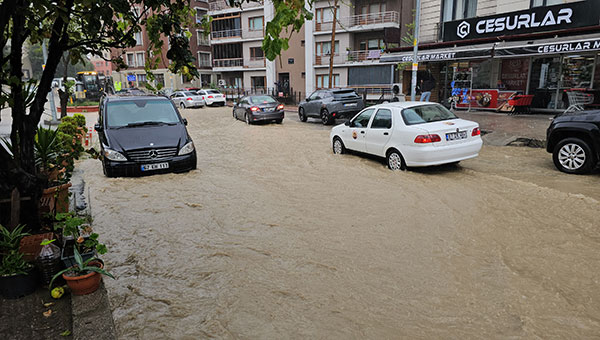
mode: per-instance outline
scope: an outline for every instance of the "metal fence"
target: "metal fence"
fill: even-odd
[[[339,18],[336,22],[337,23],[336,30],[340,29],[343,30],[358,26],[380,24],[391,23],[400,25],[400,16],[399,12],[393,11],[387,11],[385,12],[373,13],[356,15]],[[314,27],[315,31],[331,31],[333,26],[333,21],[325,22],[316,22],[315,20]]]

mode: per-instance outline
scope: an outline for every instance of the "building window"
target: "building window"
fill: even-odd
[[[253,60],[260,60],[264,58],[264,53],[261,47],[251,47],[250,50],[250,59]]]
[[[253,17],[248,19],[249,21],[249,30],[252,31],[262,31],[263,29],[263,17],[261,16],[259,17]]]
[[[251,77],[251,85],[252,89],[265,89],[265,84],[266,82],[265,77],[261,76],[257,76],[259,77]]]
[[[443,22],[475,17],[477,8],[477,0],[443,0],[442,12],[442,16]]]
[[[361,51],[372,50],[379,50],[383,48],[384,44],[383,39],[368,39],[370,40],[361,41],[360,43],[360,47],[359,47]]]
[[[197,42],[198,46],[206,46],[210,45],[210,43],[209,36],[204,34],[204,31],[202,30],[197,30]]]
[[[140,46],[144,44],[143,43],[141,32],[136,32],[135,31],[134,36],[136,42],[136,46]]]
[[[136,57],[137,65],[138,67],[142,67],[145,66],[145,57],[144,52],[138,52],[137,54],[136,52]]]
[[[201,23],[203,17],[207,14],[207,10],[205,9],[200,8],[196,8],[196,23]]]
[[[209,74],[201,74],[201,86],[204,87],[208,87],[210,86],[212,81],[211,79],[211,75]]]
[[[321,56],[330,55],[331,53],[331,43],[332,42],[329,41],[325,42],[316,42],[316,54],[317,56]],[[335,41],[335,48],[334,53],[339,53],[339,41]]]
[[[155,83],[156,85],[160,84],[163,88],[165,85],[165,81],[164,74],[155,74]]]
[[[135,55],[132,53],[127,53],[126,56],[126,64],[131,67],[135,67]]]
[[[360,14],[364,15],[369,14],[385,12],[386,10],[386,3],[372,3],[374,4],[365,5],[361,7],[361,12]]]
[[[561,0],[530,0],[530,6],[531,8],[536,7],[554,5],[561,4],[565,1]]]
[[[316,9],[316,22],[318,23],[322,23],[333,22],[333,7],[330,7],[326,8],[320,8]],[[339,19],[339,15],[340,11],[338,6],[336,14],[336,19]]]
[[[109,62],[107,61],[105,61],[105,66],[108,67],[109,66]]]
[[[198,61],[199,67],[211,67],[211,54],[207,52],[198,52]]]
[[[316,87],[319,88],[328,88],[329,86],[329,75],[327,74],[325,75],[316,75]],[[333,74],[333,87],[338,87],[340,84],[340,75],[338,74]]]

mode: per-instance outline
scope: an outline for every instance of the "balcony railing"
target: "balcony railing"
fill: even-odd
[[[227,1],[223,0],[217,0],[209,3],[209,11],[215,11],[224,10],[232,8],[233,7],[230,7]],[[244,9],[263,6],[263,2],[262,1],[258,2],[253,1],[249,2],[244,2],[240,8]],[[239,2],[239,0],[238,1],[235,2]]]
[[[332,56],[328,55],[315,55],[315,65],[329,65],[330,59],[333,56],[333,64],[345,64],[365,62],[376,61],[380,59],[381,54],[381,50],[370,50],[364,51],[349,51],[340,53],[336,53]]]
[[[231,29],[229,30],[215,31],[211,32],[211,38],[214,39],[235,38],[241,38],[242,30],[240,29]]]
[[[256,58],[245,59],[241,58],[223,59],[217,59],[213,60],[213,67],[218,68],[238,67],[249,68],[261,68],[265,67],[265,57],[260,57]]]
[[[400,21],[400,14],[395,11],[387,11],[384,12],[365,14],[343,17],[338,20],[336,29],[347,29],[359,26],[390,23],[399,25]],[[315,22],[315,31],[332,31],[333,21],[327,22]]]

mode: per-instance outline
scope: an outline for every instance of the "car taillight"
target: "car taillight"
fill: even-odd
[[[285,105],[281,104],[277,106],[277,110],[281,110],[285,107],[283,106]]]
[[[208,98],[210,99],[214,98],[214,97],[209,95]]]
[[[419,135],[415,138],[414,143],[427,143],[440,142],[441,140],[440,136],[436,134],[429,134],[427,135]]]
[[[258,111],[261,109],[255,106],[253,107],[251,107],[250,110],[254,112]]]
[[[472,132],[472,136],[477,136],[481,134],[481,132],[479,128],[477,127],[475,128],[474,128]]]
[[[192,97],[188,97],[186,100],[190,101],[194,99],[190,98]]]
[[[205,98],[205,96],[202,96],[203,101]]]

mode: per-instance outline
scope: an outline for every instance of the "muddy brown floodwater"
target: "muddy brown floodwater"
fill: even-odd
[[[198,152],[198,170],[189,173],[113,179],[103,177],[100,162],[91,159],[81,163],[91,194],[90,201],[96,228],[110,249],[104,261],[119,280],[105,279],[119,336],[123,339],[197,339],[201,338],[284,339],[292,338],[349,339],[430,338],[434,339],[595,338],[600,337],[600,174],[570,177],[554,170],[550,156],[542,149],[485,146],[479,158],[451,166],[393,173],[376,160],[354,155],[333,156],[328,142],[329,130],[318,123],[300,123],[293,115],[281,124],[249,126],[232,118],[230,108],[183,110]]]

